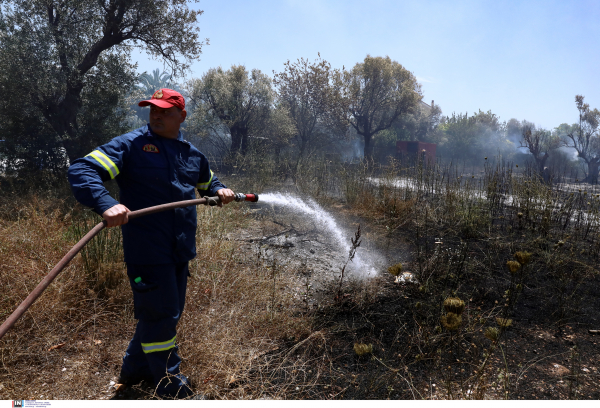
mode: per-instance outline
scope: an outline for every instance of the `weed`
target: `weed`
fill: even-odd
[[[342,286],[344,282],[345,272],[348,265],[355,257],[356,251],[359,247],[361,243],[360,239],[361,235],[360,225],[359,225],[354,237],[355,238],[351,238],[351,246],[349,250],[348,256],[346,261],[342,268],[339,278],[339,280],[336,297],[336,301],[341,301],[343,297],[342,296]]]
[[[84,247],[80,252],[83,263],[83,268],[88,281],[91,288],[97,291],[101,291],[105,288],[111,289],[117,286],[121,280],[125,279],[125,265],[123,261],[122,236],[120,228],[105,228]],[[66,234],[71,235],[78,241],[100,221],[99,217],[91,217],[84,212],[84,215],[73,220],[71,230]]]

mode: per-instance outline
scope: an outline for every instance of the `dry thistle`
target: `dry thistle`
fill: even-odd
[[[521,251],[519,251],[514,254],[515,259],[522,265],[525,265],[529,263],[531,255],[530,253]]]
[[[402,270],[402,264],[400,263],[398,263],[388,268],[388,272],[394,276],[399,276]]]
[[[443,306],[447,313],[452,313],[458,315],[456,316],[460,316],[463,312],[465,308],[465,303],[462,299],[450,297],[444,300]]]
[[[462,320],[461,316],[451,312],[450,312],[446,314],[447,315],[441,317],[441,322],[442,324],[447,330],[452,331],[456,331],[460,326],[462,322]]]
[[[490,339],[491,341],[495,341],[498,339],[499,335],[499,331],[497,328],[491,327],[486,328],[486,329],[484,334],[486,338]]]
[[[521,265],[519,262],[510,260],[506,262],[509,269],[509,271],[513,274],[517,272],[521,267]]]
[[[373,348],[372,344],[355,343],[354,345],[354,349],[355,353],[359,356],[362,356],[367,354],[371,354],[373,350]]]
[[[505,329],[511,326],[513,321],[512,320],[512,319],[496,317],[496,323],[501,327]]]

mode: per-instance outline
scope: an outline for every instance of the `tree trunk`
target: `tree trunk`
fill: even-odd
[[[242,147],[242,135],[241,130],[239,127],[235,126],[230,129],[231,141],[231,146],[230,153],[233,157],[234,156],[239,153],[241,153]]]
[[[297,175],[300,170],[301,166],[303,163],[304,153],[306,149],[306,143],[305,139],[301,138],[300,142],[300,146],[297,159],[296,161],[294,173],[294,181],[296,181]]]
[[[364,143],[365,141],[364,148],[364,156],[365,160],[369,162],[372,161],[373,155],[372,147],[371,145],[372,139],[372,135],[370,134],[365,134],[364,137]]]
[[[71,163],[75,160],[89,153],[89,149],[94,147],[92,142],[92,146],[80,139],[77,124],[77,116],[82,106],[81,95],[84,85],[84,78],[88,71],[95,66],[101,53],[124,40],[120,35],[110,35],[106,34],[103,38],[96,42],[78,65],[76,69],[70,70],[70,77],[67,81],[66,86],[66,90],[62,102],[56,104],[52,97],[37,103],[44,116],[59,138],[62,139],[62,145],[66,152]]]
[[[600,167],[600,163],[598,161],[594,160],[587,163],[588,165],[588,174],[582,182],[590,184],[597,184],[598,182],[598,176]]]
[[[550,181],[550,174],[548,170],[545,166],[545,164],[548,158],[549,158],[549,154],[545,153],[542,157],[536,157],[534,156],[538,169],[538,174],[547,185]]]
[[[77,115],[82,105],[80,95],[83,88],[83,82],[74,80],[67,83],[67,88],[64,99],[57,105],[52,97],[41,101],[36,104],[56,134],[58,140],[62,140],[62,147],[64,148],[71,163],[89,152],[86,152],[87,144],[78,139],[77,119]]]
[[[248,151],[249,145],[249,139],[248,135],[249,131],[247,128],[243,128],[240,130],[241,136],[241,146],[240,151],[243,156],[245,156]]]

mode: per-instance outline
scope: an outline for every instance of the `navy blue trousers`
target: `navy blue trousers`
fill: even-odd
[[[133,293],[134,303],[134,316],[138,321],[135,333],[126,351],[123,361],[121,375],[133,379],[152,379],[157,387],[157,394],[167,396],[176,396],[177,392],[187,381],[180,373],[179,368],[181,360],[177,352],[178,348],[176,344],[176,326],[184,308],[187,282],[189,274],[188,262],[179,264],[145,265],[127,264],[127,272]]]

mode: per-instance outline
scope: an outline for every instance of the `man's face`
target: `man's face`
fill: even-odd
[[[167,109],[158,107],[150,104],[149,122],[153,132],[160,136],[173,139],[177,138],[181,123],[185,120],[186,114],[185,110],[180,110],[176,107],[172,107]]]

